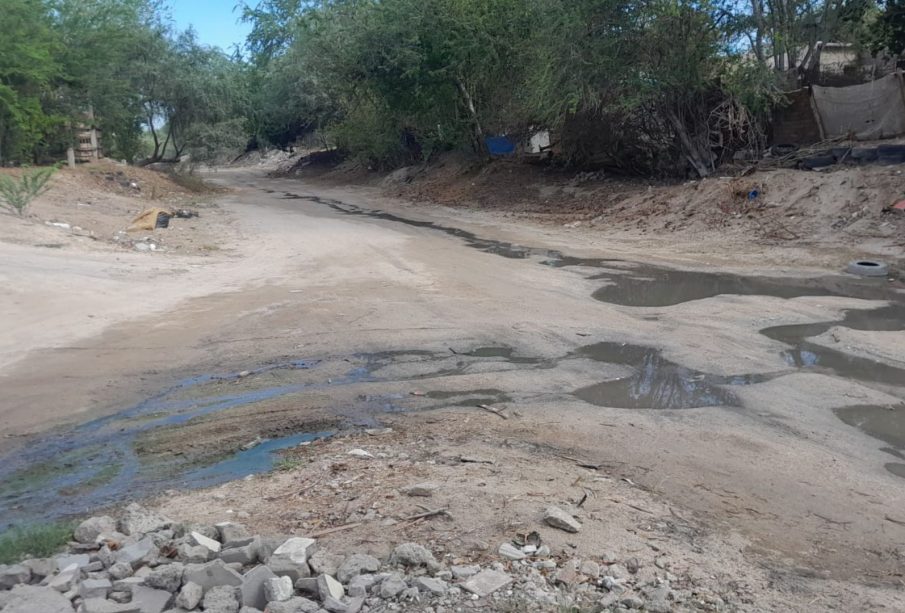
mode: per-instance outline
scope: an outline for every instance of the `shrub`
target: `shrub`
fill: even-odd
[[[27,172],[18,178],[7,176],[0,176],[0,203],[15,211],[21,216],[28,205],[34,198],[43,193],[49,188],[48,183],[57,168],[52,166]]]

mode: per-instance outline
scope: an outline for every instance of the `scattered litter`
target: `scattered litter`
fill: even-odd
[[[348,452],[348,455],[361,458],[373,458],[374,456],[370,453],[362,449],[353,449]]]
[[[44,223],[49,226],[55,227],[68,230],[71,229],[71,225],[69,223],[61,222],[52,222],[48,221]]]

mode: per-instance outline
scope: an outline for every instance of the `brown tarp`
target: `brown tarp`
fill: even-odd
[[[851,135],[858,140],[871,140],[894,137],[905,134],[905,92],[903,88],[902,73],[898,72],[868,83],[846,87],[832,87],[812,86],[815,109],[825,138],[842,137]]]

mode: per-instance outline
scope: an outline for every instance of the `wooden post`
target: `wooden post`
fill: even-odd
[[[76,161],[74,148],[71,146],[67,148],[67,164],[70,169],[74,169],[76,166]]]

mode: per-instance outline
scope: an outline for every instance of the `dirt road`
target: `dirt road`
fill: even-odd
[[[740,534],[744,555],[781,564],[802,581],[821,577],[886,587],[901,581],[905,518],[902,476],[905,468],[905,315],[901,283],[838,277],[833,271],[781,265],[793,254],[809,264],[806,253],[746,247],[621,241],[618,236],[522,226],[491,215],[412,207],[363,189],[318,187],[249,170],[227,170],[211,178],[235,190],[218,202],[235,220],[223,254],[203,261],[184,256],[70,254],[3,245],[3,284],[16,290],[0,298],[3,319],[0,424],[5,449],[47,450],[36,433],[58,425],[57,446],[76,424],[129,409],[132,452],[181,457],[196,454],[199,464],[237,449],[249,439],[379,422],[386,413],[487,404],[514,413],[494,426],[502,438],[563,456],[619,467],[612,473],[724,535]],[[440,436],[420,412],[413,421],[422,437]],[[541,462],[525,471],[540,482],[548,477]],[[89,432],[113,432],[115,423],[101,421]],[[148,421],[168,412],[185,416],[180,420]],[[446,436],[455,436],[456,426],[444,422]]]

